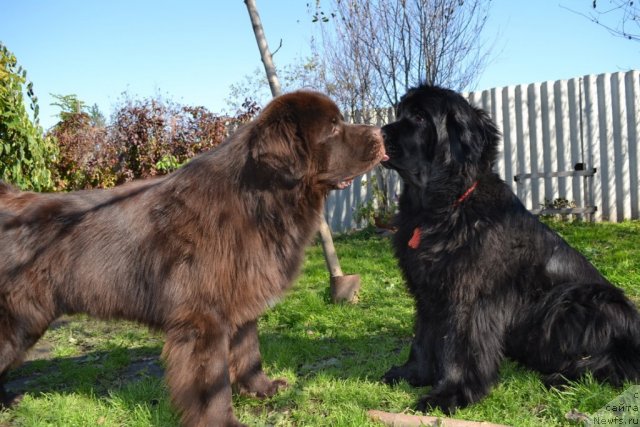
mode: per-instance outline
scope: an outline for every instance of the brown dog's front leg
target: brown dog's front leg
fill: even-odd
[[[286,380],[282,379],[270,380],[262,369],[261,359],[256,322],[256,319],[248,322],[238,329],[232,338],[230,350],[230,366],[231,382],[237,385],[241,392],[253,395],[261,398],[273,396],[279,389],[288,386]]]
[[[243,426],[234,416],[232,406],[232,395],[230,383],[228,358],[229,340],[228,328],[219,318],[211,314],[192,313],[178,319],[168,328],[166,341],[163,351],[167,366],[166,377],[173,403],[181,413],[182,424],[186,427]]]

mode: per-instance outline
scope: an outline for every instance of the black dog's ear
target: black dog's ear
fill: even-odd
[[[490,170],[497,154],[497,146],[499,138],[499,133],[495,125],[489,116],[483,110],[472,107],[468,110],[463,111],[456,108],[451,109],[448,113],[446,119],[446,125],[449,141],[451,158],[459,164],[463,164],[467,163],[480,165],[482,170]]]
[[[501,134],[493,120],[486,111],[475,107],[476,114],[479,124],[480,133],[483,140],[483,149],[480,156],[480,163],[487,166],[491,169],[496,161],[498,153],[498,147],[501,136]]]
[[[470,125],[468,115],[459,111],[454,107],[446,114],[446,127],[449,144],[451,158],[450,160],[455,162],[461,166],[467,162],[475,162],[478,158],[472,155],[478,150],[477,146],[478,144],[477,138],[473,135],[469,126]]]
[[[251,130],[249,140],[249,153],[253,171],[259,180],[266,185],[279,185],[288,188],[292,188],[302,179],[306,162],[301,153],[302,141],[295,120],[282,117],[258,119]]]

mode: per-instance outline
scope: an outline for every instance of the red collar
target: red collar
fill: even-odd
[[[419,226],[414,229],[411,239],[408,242],[408,247],[413,249],[417,249],[420,243],[421,235],[421,230]],[[454,202],[453,206],[456,207],[469,197],[476,188],[478,184],[478,181],[476,181]]]
[[[476,188],[478,184],[478,181],[475,181],[457,200],[454,204],[454,207],[460,204],[461,203],[470,196],[470,195]]]

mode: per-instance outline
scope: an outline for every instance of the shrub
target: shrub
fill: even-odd
[[[99,126],[86,111],[67,111],[61,114],[61,120],[49,133],[58,141],[60,152],[54,173],[57,189],[69,190],[98,187],[104,188],[139,178],[146,178],[167,173],[175,169],[197,154],[215,147],[225,139],[229,132],[234,130],[238,125],[251,119],[259,110],[255,103],[245,102],[243,110],[234,117],[218,116],[203,107],[183,106],[158,99],[151,98],[135,101],[126,99],[112,117],[112,123],[104,127]]]
[[[56,190],[70,190],[94,188],[106,188],[115,185],[117,177],[114,171],[117,163],[117,157],[113,148],[108,142],[106,128],[94,125],[89,115],[84,112],[67,112],[62,116],[62,120],[48,133],[57,141],[59,152],[57,160],[52,171]]]
[[[38,106],[31,82],[27,82],[25,70],[17,64],[17,58],[0,42],[0,179],[13,183],[24,189],[33,189],[41,191],[52,189],[53,183],[49,168],[51,161],[55,158],[57,150],[53,141],[43,136],[43,132],[38,123]],[[34,116],[33,121],[25,109],[23,93],[24,85],[26,85],[26,94],[29,100]]]

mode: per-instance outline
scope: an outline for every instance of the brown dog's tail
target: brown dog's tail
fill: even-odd
[[[12,197],[19,191],[16,188],[0,180],[0,232],[4,228],[9,221],[14,219],[16,217],[11,213],[9,211],[9,207],[7,206],[7,202],[11,202]]]
[[[18,191],[12,186],[0,180],[0,196],[11,193],[14,193]]]

